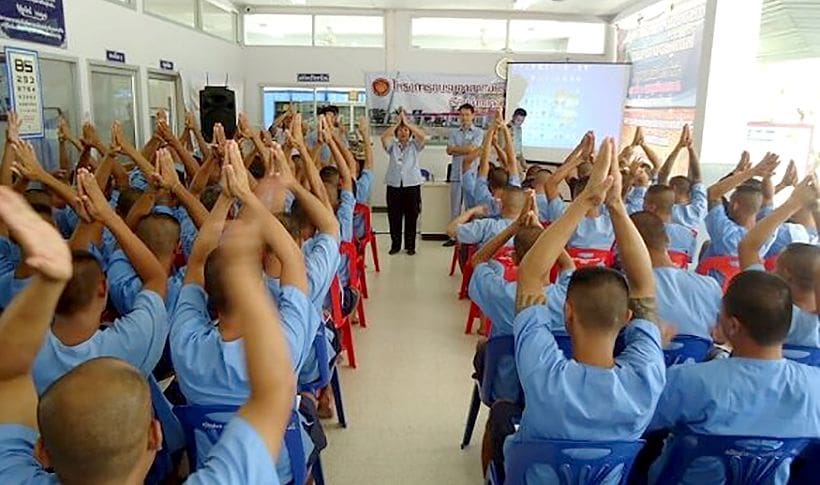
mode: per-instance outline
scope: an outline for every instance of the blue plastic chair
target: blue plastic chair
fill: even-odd
[[[783,354],[785,358],[811,366],[820,367],[820,348],[794,345],[783,345]]]
[[[466,425],[461,445],[462,450],[469,445],[481,403],[490,406],[498,399],[505,399],[523,404],[523,395],[517,373],[512,376],[504,376],[504,382],[516,387],[514,391],[496,388],[496,377],[499,373],[499,365],[503,359],[511,359],[514,365],[514,337],[509,335],[490,338],[487,342],[485,353],[485,362],[483,374],[474,384]]]
[[[509,441],[505,455],[506,485],[523,485],[527,483],[526,477],[528,469],[537,464],[549,465],[557,476],[559,485],[597,485],[602,483],[613,473],[620,469],[621,478],[619,483],[626,484],[630,470],[637,454],[644,445],[644,441],[617,441],[605,442],[562,440],[539,440],[526,442]],[[495,463],[491,463],[487,483],[500,485]]]
[[[665,362],[667,367],[687,363],[696,363],[706,361],[709,350],[712,346],[712,341],[701,337],[690,335],[681,334],[674,337],[672,341],[663,350]]]
[[[431,181],[432,179],[432,175],[430,171],[426,169],[422,169],[420,170],[421,174],[422,178],[423,177],[425,181]]]
[[[339,424],[342,428],[346,428],[347,424],[337,366],[335,364],[335,360],[328,365],[328,360],[327,341],[324,334],[328,330],[322,322],[313,343],[319,368],[319,379],[315,382],[299,385],[299,392],[315,394],[320,390],[330,385],[332,389]]]
[[[209,451],[217,442],[224,428],[236,413],[240,407],[223,405],[203,406],[188,405],[175,407],[174,412],[181,422],[185,433],[187,444],[186,450],[192,472],[199,468],[203,463]],[[298,412],[294,410],[285,433],[284,442],[290,458],[293,482],[298,485],[306,483],[307,473],[304,450],[302,442]],[[314,479],[317,485],[324,485],[324,478],[318,456],[312,471]]]
[[[784,462],[794,460],[811,440],[807,438],[786,438],[743,436],[728,436],[693,434],[671,436],[672,443],[667,442],[667,447],[671,446],[668,459],[659,474],[658,485],[677,485],[684,477],[691,463],[699,458],[711,457],[720,461],[724,469],[725,479],[724,483],[728,485],[754,485],[767,482]]]

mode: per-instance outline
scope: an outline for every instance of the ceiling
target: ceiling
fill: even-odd
[[[820,57],[820,0],[764,0],[758,56],[762,61],[774,61],[814,57]]]
[[[617,14],[629,6],[642,0],[482,0],[414,0],[409,2],[405,0],[234,0],[234,3],[256,6],[298,7],[367,9],[371,8],[382,9],[441,10],[521,11],[528,12],[607,16]],[[516,9],[513,3],[519,3],[527,9]]]

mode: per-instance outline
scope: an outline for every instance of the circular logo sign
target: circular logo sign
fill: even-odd
[[[390,83],[387,79],[383,78],[376,78],[372,83],[372,89],[375,94],[380,97],[386,96],[390,91],[391,88]]]

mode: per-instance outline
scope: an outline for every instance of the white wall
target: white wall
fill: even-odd
[[[175,68],[184,78],[198,78],[208,72],[212,81],[223,83],[226,72],[240,87],[244,85],[243,77],[245,64],[240,46],[141,12],[142,0],[138,0],[137,10],[102,0],[64,0],[64,5],[68,45],[66,49],[52,48],[44,45],[12,41],[7,44],[37,50],[43,55],[55,55],[78,61],[78,73],[80,88],[80,112],[84,114],[91,112],[89,62],[105,63],[106,49],[125,52],[127,65],[139,67],[140,85],[139,89],[141,114],[142,137],[150,133],[147,96],[147,83],[148,69],[159,70],[159,59],[169,60],[175,63]],[[238,103],[242,103],[242,93],[238,93]]]
[[[296,81],[296,73],[305,72],[330,73],[330,86],[363,86],[365,73],[371,71],[408,71],[437,73],[486,75],[495,73],[496,64],[504,57],[520,61],[537,61],[574,60],[605,61],[614,60],[613,36],[609,34],[606,53],[602,55],[527,55],[487,52],[441,51],[412,48],[410,41],[411,18],[422,14],[444,17],[508,18],[512,15],[487,12],[478,12],[389,10],[385,12],[385,48],[269,47],[249,47],[245,49],[246,66],[247,110],[250,118],[262,123],[262,86],[300,86]],[[448,158],[444,147],[429,146],[422,152],[421,167],[431,170],[437,180],[445,180]],[[387,163],[386,155],[378,142],[374,150],[376,158],[375,175],[376,179],[371,200],[375,207],[384,207],[386,190],[383,181]],[[537,18],[597,21],[601,19],[586,17],[547,16]],[[300,84],[305,88],[311,84]],[[524,18],[535,18],[531,15]]]

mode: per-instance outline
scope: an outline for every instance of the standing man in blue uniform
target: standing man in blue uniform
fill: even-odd
[[[450,170],[451,220],[457,218],[461,212],[463,198],[462,187],[462,174],[465,170],[462,166],[466,159],[470,163],[477,157],[483,141],[484,132],[473,124],[475,109],[471,104],[465,102],[459,109],[460,127],[451,131],[447,148],[447,154],[453,157]],[[455,240],[449,239],[444,245],[449,247],[455,245]]]

